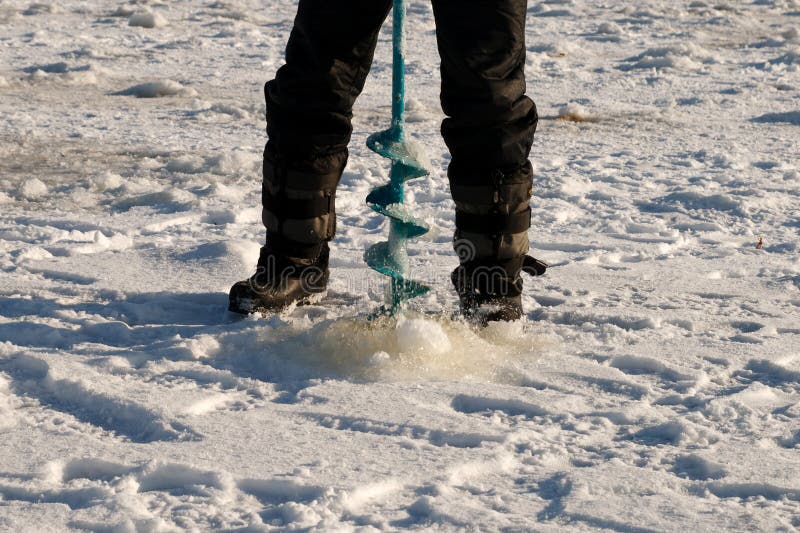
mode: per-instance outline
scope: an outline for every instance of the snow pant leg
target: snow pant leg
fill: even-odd
[[[473,262],[503,267],[511,279],[517,279],[522,259],[529,249],[527,232],[530,225],[530,201],[532,190],[532,169],[528,159],[538,119],[535,103],[525,95],[526,86],[524,74],[526,0],[433,0],[442,77],[441,102],[446,118],[442,124],[442,133],[452,157],[448,172],[452,195],[456,205],[456,223],[455,246],[462,263]]]
[[[315,257],[323,243],[333,238],[335,230],[335,190],[347,161],[347,147],[352,131],[352,108],[363,87],[371,65],[379,31],[391,7],[391,0],[300,0],[298,10],[286,49],[286,63],[265,86],[268,142],[265,149],[262,220],[268,231],[268,246],[296,257]]]

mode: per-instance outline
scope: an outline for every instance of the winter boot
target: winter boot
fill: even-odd
[[[268,245],[262,248],[256,273],[249,279],[235,283],[229,293],[229,311],[244,314],[271,312],[283,310],[293,304],[302,305],[312,302],[315,296],[321,295],[326,289],[329,276],[328,266],[329,252],[327,243],[320,244],[317,258],[305,259],[291,256],[273,249],[268,241]]]
[[[521,300],[523,283],[519,272],[525,272],[532,276],[543,275],[547,267],[545,263],[527,255],[522,257],[500,262],[488,260],[480,261],[470,261],[463,263],[452,272],[451,280],[459,296],[461,313],[466,319],[482,325],[495,321],[517,321],[524,315]]]
[[[529,248],[528,234],[531,212],[529,204],[532,192],[532,168],[528,161],[521,166],[505,170],[496,169],[487,171],[463,168],[451,163],[448,173],[453,198],[456,205],[456,232],[454,238],[454,247],[459,257],[460,266],[452,272],[451,279],[459,297],[461,310],[465,317],[482,324],[493,321],[514,321],[524,315],[521,303],[522,284],[521,271],[536,276],[544,274],[548,265],[527,255]]]
[[[329,277],[328,266],[329,251],[328,244],[335,234],[335,191],[347,160],[347,150],[288,159],[277,157],[268,143],[264,159],[262,199],[262,220],[267,230],[267,242],[261,251],[256,274],[247,280],[236,283],[231,289],[229,297],[229,310],[242,314],[281,310],[294,303],[308,303],[313,296],[324,292]]]

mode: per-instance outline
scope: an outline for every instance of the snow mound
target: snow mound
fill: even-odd
[[[109,16],[116,17],[130,17],[136,12],[134,8],[130,6],[123,5],[116,8]]]
[[[128,249],[133,246],[133,241],[131,236],[122,234],[115,233],[108,237],[98,230],[90,233],[94,234],[91,242],[75,247],[69,250],[69,255],[82,255],[93,254],[108,251],[120,251]]]
[[[20,196],[25,199],[30,200],[38,200],[47,194],[48,190],[46,184],[37,178],[30,178],[23,183],[20,189]]]
[[[568,57],[584,57],[590,54],[579,45],[572,41],[560,40],[555,43],[537,46],[533,46],[529,48],[529,52],[545,54],[551,57],[561,58]]]
[[[215,156],[205,157],[189,154],[177,157],[167,162],[166,168],[169,172],[188,174],[210,173],[225,176],[240,174],[248,175],[259,172],[261,161],[261,157],[258,153],[254,153],[237,150],[233,150]]]
[[[529,10],[529,12],[538,17],[571,17],[575,15],[571,10],[562,8],[553,8],[547,4],[557,3],[558,4],[564,4],[561,2],[544,2],[538,4]]]
[[[33,247],[28,249],[23,252],[16,258],[16,262],[20,264],[25,261],[36,261],[53,258],[53,256],[50,252],[43,248],[38,246]]]
[[[446,333],[440,324],[435,321],[421,318],[416,318],[408,319],[402,316],[398,321],[396,329],[398,349],[402,352],[410,353],[419,352],[427,352],[433,354],[442,354],[452,349],[452,346]]]
[[[602,35],[621,35],[623,32],[622,28],[617,24],[613,22],[603,22],[597,27],[596,33]]]
[[[105,191],[118,188],[122,185],[123,181],[122,177],[118,174],[108,171],[105,172],[94,177],[91,181],[94,188],[100,191]]]
[[[68,85],[81,86],[96,85],[98,82],[98,76],[102,74],[103,70],[92,64],[75,67],[71,67],[62,62],[48,64],[36,65],[22,69],[29,74],[27,80],[31,82],[57,81]]]
[[[130,96],[134,96],[138,98],[155,98],[171,96],[193,97],[198,95],[194,89],[188,88],[176,81],[170,80],[160,80],[162,81],[149,82],[133,86],[123,91],[117,93],[117,95]]]
[[[712,53],[700,46],[690,42],[687,42],[672,46],[650,48],[638,55],[628,59],[629,64],[621,66],[620,70],[647,69],[661,69],[694,70],[701,68],[703,64],[714,63],[715,59]]]
[[[673,471],[680,476],[695,480],[718,479],[726,476],[727,473],[723,465],[704,458],[696,454],[691,454],[678,457],[674,465]]]
[[[150,11],[140,11],[142,12],[137,12],[131,15],[128,22],[129,26],[134,27],[141,27],[150,29],[163,27],[168,25],[168,20],[159,13]]]
[[[206,162],[206,170],[214,174],[223,175],[248,174],[259,171],[261,164],[261,158],[260,154],[238,150],[234,150],[209,158]]]
[[[573,102],[561,107],[558,112],[558,119],[563,121],[578,122],[594,122],[598,119],[582,105]]]
[[[207,170],[204,159],[198,156],[186,155],[169,160],[165,168],[170,172],[192,174],[203,172]]]
[[[228,115],[234,118],[244,120],[251,118],[251,113],[240,107],[234,105],[221,103],[218,103],[211,106],[208,111],[212,113],[224,115]]]

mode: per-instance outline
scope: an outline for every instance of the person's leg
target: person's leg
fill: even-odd
[[[462,265],[454,272],[453,280],[467,314],[485,302],[513,307],[509,312],[498,314],[497,318],[514,318],[519,314],[520,272],[524,265],[533,271],[533,263],[525,257],[529,247],[527,231],[530,225],[530,201],[532,190],[532,169],[528,159],[538,119],[534,102],[525,95],[526,85],[524,74],[526,0],[433,0],[441,65],[442,86],[441,95],[443,111],[447,117],[442,124],[442,134],[451,154],[448,176],[456,209],[456,232],[454,242]]]
[[[362,90],[371,65],[379,31],[391,7],[391,0],[301,0],[286,50],[286,63],[265,87],[268,141],[264,151],[262,205],[262,219],[267,231],[266,245],[262,248],[257,274],[249,280],[235,284],[230,293],[230,310],[243,313],[283,307],[322,289],[327,281],[327,242],[333,238],[335,230],[335,192],[348,157],[347,146],[350,140],[352,107]]]
[[[303,256],[313,256],[323,242],[332,239],[335,228],[334,199],[335,189],[347,159],[347,147],[352,130],[350,119],[354,102],[362,90],[371,65],[378,34],[391,6],[391,0],[301,0],[286,51],[286,64],[279,69],[275,79],[265,84],[268,141],[264,156],[263,220],[275,245],[280,241],[290,241]]]

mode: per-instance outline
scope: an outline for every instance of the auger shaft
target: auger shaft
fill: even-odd
[[[393,82],[392,125],[398,136],[397,141],[404,141],[405,83],[405,33],[404,29],[405,23],[406,9],[404,0],[394,0],[393,11]]]
[[[393,34],[392,129],[396,141],[401,143],[405,142],[405,25],[406,8],[404,0],[394,0],[393,9]],[[405,224],[395,219],[391,219],[388,242],[389,252],[394,258],[396,263],[401,269],[399,273],[404,277],[407,273],[408,258],[407,245],[408,234]],[[390,188],[392,192],[392,203],[403,204],[405,199],[404,183],[405,179],[405,168],[396,160],[392,160],[390,176]],[[393,312],[402,304],[402,286],[403,280],[392,277],[391,282],[391,308]]]

